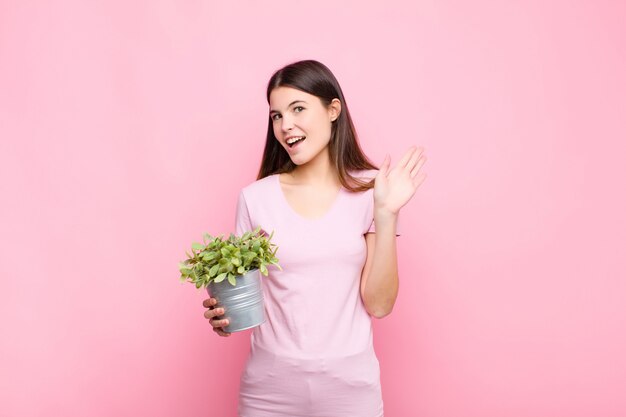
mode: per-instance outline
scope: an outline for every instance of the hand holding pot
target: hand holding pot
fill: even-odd
[[[229,319],[219,319],[216,317],[224,315],[224,307],[215,308],[217,301],[215,298],[210,298],[203,301],[203,306],[209,309],[204,313],[204,317],[208,319],[210,323],[213,327],[213,331],[217,333],[218,335],[223,337],[227,337],[231,335],[231,333],[224,331],[223,327],[229,324]]]

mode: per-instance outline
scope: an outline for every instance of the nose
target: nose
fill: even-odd
[[[294,124],[292,119],[288,116],[283,116],[282,119],[281,128],[284,133],[286,133],[293,129]]]

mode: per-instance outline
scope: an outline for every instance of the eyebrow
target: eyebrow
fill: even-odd
[[[305,103],[307,102],[303,100],[295,100],[289,104],[287,108],[291,107],[292,105],[300,102]],[[271,109],[269,113],[271,114],[274,113],[278,113],[278,111],[273,109]]]

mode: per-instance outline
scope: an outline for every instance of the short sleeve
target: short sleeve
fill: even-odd
[[[396,236],[401,236],[401,226],[400,217],[398,214],[398,218],[396,224]],[[373,218],[372,221],[372,222],[367,232],[368,233],[375,233],[375,222]]]
[[[238,236],[242,236],[245,232],[254,230],[253,229],[248,207],[243,190],[241,190],[239,194],[237,203],[236,207],[235,222],[235,234]]]

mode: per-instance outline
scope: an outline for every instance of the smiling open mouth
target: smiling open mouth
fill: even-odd
[[[304,136],[300,136],[302,137],[294,138],[293,138],[289,140],[291,143],[288,142],[287,145],[288,143],[289,148],[293,148],[305,140],[307,138]]]

